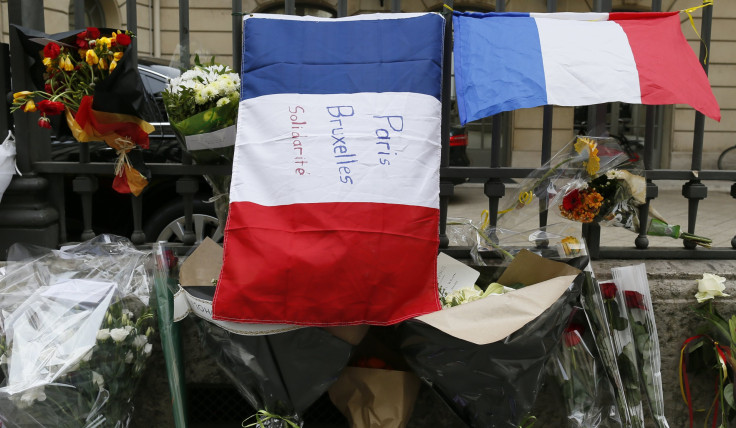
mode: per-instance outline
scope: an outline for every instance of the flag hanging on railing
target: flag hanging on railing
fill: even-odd
[[[505,111],[546,105],[579,106],[618,101],[635,104],[659,105],[664,104],[687,104],[711,118],[720,121],[720,110],[702,66],[682,33],[678,12],[665,13],[453,13],[455,74],[460,122],[465,123]]]
[[[386,325],[439,309],[436,268],[438,246],[440,139],[441,106],[440,97],[444,20],[439,14],[383,14],[334,19],[255,14],[244,19],[242,85],[230,197],[229,216],[225,232],[224,261],[213,304],[213,318],[227,321],[313,325],[367,324]]]

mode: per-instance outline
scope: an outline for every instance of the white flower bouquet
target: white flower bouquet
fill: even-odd
[[[121,239],[102,235],[94,240],[65,251],[50,251],[40,256],[9,264],[7,276],[0,278],[0,292],[11,297],[0,302],[0,366],[4,379],[0,385],[0,424],[4,427],[61,427],[66,428],[129,427],[133,409],[132,400],[151,353],[155,322],[148,298],[149,277],[145,266],[151,254],[136,250],[130,243]]]
[[[233,157],[233,148],[236,134],[235,130],[240,94],[240,78],[230,67],[214,63],[214,56],[209,64],[201,64],[198,56],[195,56],[195,66],[177,78],[171,79],[163,94],[164,104],[171,124],[179,140],[198,164],[231,164]],[[222,226],[226,218],[229,201],[228,195],[230,182],[230,176],[204,176],[214,191],[215,210]]]

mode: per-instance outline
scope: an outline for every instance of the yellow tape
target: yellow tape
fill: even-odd
[[[682,12],[685,12],[688,16],[691,25],[695,33],[698,37],[701,42],[705,47],[706,50],[704,59],[703,60],[703,64],[707,64],[708,52],[708,48],[699,33],[695,25],[692,13],[697,10],[709,6],[713,6],[713,0],[704,0],[702,5],[682,10]]]
[[[481,230],[486,230],[489,225],[489,211],[487,210],[483,210],[481,214]]]
[[[527,191],[519,194],[518,199],[518,205],[502,211],[499,211],[498,214],[504,214],[509,212],[513,210],[518,206],[519,207],[524,206],[532,202],[533,198],[533,192],[531,191]]]

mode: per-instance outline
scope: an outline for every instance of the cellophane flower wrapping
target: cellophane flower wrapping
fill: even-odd
[[[10,249],[5,276],[0,279],[0,365],[4,379],[0,385],[0,420],[2,427],[129,427],[133,410],[132,400],[152,351],[151,339],[155,324],[149,298],[150,280],[150,253],[138,250],[126,239],[103,234],[92,240],[61,251],[17,244]]]
[[[613,268],[611,272],[617,288],[622,291],[626,304],[626,310],[634,341],[641,383],[646,393],[653,419],[658,428],[669,427],[664,412],[664,402],[662,382],[660,349],[651,296],[648,283],[645,264]]]
[[[583,277],[579,270],[589,262],[587,257],[571,258],[563,270],[574,266],[577,275],[569,275],[561,295],[535,317],[506,336],[496,340],[468,338],[479,332],[471,323],[483,323],[483,329],[496,335],[506,327],[504,317],[494,310],[484,318],[466,314],[468,310],[474,310],[491,299],[500,298],[509,299],[509,306],[513,310],[513,300],[523,294],[528,299],[535,299],[533,293],[525,294],[532,286],[499,296],[492,296],[440,311],[437,315],[443,318],[445,312],[453,311],[457,317],[449,315],[441,321],[448,328],[440,327],[425,316],[400,323],[397,327],[401,352],[413,371],[442,398],[469,427],[518,427],[532,409],[543,380],[545,364],[559,341],[578,295]],[[484,267],[483,281],[496,281],[509,268],[505,266]],[[561,265],[565,264],[549,261]]]
[[[577,136],[560,150],[547,162],[520,181],[517,189],[509,194],[509,197],[498,213],[497,227],[507,229],[517,229],[520,223],[538,215],[540,211],[551,210],[562,203],[562,198],[572,190],[580,187],[585,183],[608,171],[629,163],[630,156],[616,139],[608,137],[597,137]]]
[[[330,330],[317,327],[296,328],[285,331],[271,330],[269,334],[240,334],[228,328],[226,322],[222,325],[191,315],[198,330],[201,346],[213,359],[225,375],[253,409],[264,413],[255,415],[242,425],[247,426],[259,417],[264,427],[273,428],[287,428],[295,425],[302,426],[304,412],[325,393],[348,363],[360,330],[359,326],[336,327]],[[154,251],[158,260],[156,270],[157,280],[165,289],[157,290],[159,299],[171,299],[179,290],[179,276],[181,267],[192,254],[176,256],[172,246],[158,244]],[[211,282],[198,287],[198,297],[211,303],[215,288]],[[175,320],[170,316],[159,320],[170,325],[162,325],[161,331],[169,330]],[[267,419],[265,413],[276,417]],[[185,359],[187,350],[183,351]],[[183,383],[181,379],[174,380]]]
[[[240,94],[240,77],[228,66],[214,63],[214,56],[209,64],[201,64],[197,55],[193,67],[178,77],[170,80],[163,94],[164,103],[171,124],[180,143],[198,164],[217,165],[227,165],[232,164],[236,131],[236,124]],[[229,201],[230,176],[205,175],[206,180],[212,189],[216,215],[223,227],[227,216]]]
[[[615,389],[616,401],[624,426],[639,427],[644,427],[643,400],[639,379],[636,352],[633,336],[626,313],[623,294],[613,282],[600,282],[593,276],[592,271],[588,271],[581,299],[584,308],[594,335],[601,361]]]
[[[614,393],[613,388],[600,361],[593,337],[585,314],[581,307],[575,307],[570,322],[563,335],[563,339],[553,353],[548,366],[548,372],[560,388],[567,413],[568,428],[588,428],[621,427],[621,421],[617,407],[613,402]]]

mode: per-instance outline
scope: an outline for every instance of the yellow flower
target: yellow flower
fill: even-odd
[[[584,164],[589,175],[594,176],[600,168],[600,160],[598,156],[597,144],[592,139],[584,137],[579,137],[574,145],[574,148],[577,153],[582,154],[586,150],[588,159]]]
[[[59,68],[62,70],[66,71],[70,71],[74,70],[74,66],[71,61],[69,56],[65,56],[63,57],[62,57],[59,64]]]
[[[115,52],[113,55],[115,60],[117,61],[121,60],[123,56],[123,52]]]
[[[109,71],[111,72],[115,69],[117,65],[117,61],[116,60],[112,60],[114,61],[111,61],[109,67]]]
[[[32,92],[28,91],[20,91],[15,93],[14,92],[13,97],[14,101],[21,99],[21,100],[32,94]]]
[[[31,99],[29,99],[22,108],[23,111],[26,112],[35,112],[37,109],[35,104],[33,100]]]
[[[102,37],[96,40],[96,45],[99,46],[105,46],[108,50],[112,44],[112,40],[110,38],[106,37]]]
[[[94,51],[94,50],[91,49],[86,52],[86,59],[85,57],[86,62],[90,65],[94,65],[98,63],[99,59],[97,55]]]
[[[50,66],[52,62],[52,59],[48,57],[44,57],[42,61],[45,66]]]
[[[105,58],[100,58],[98,64],[98,68],[101,70],[107,70],[108,66],[107,62]]]

